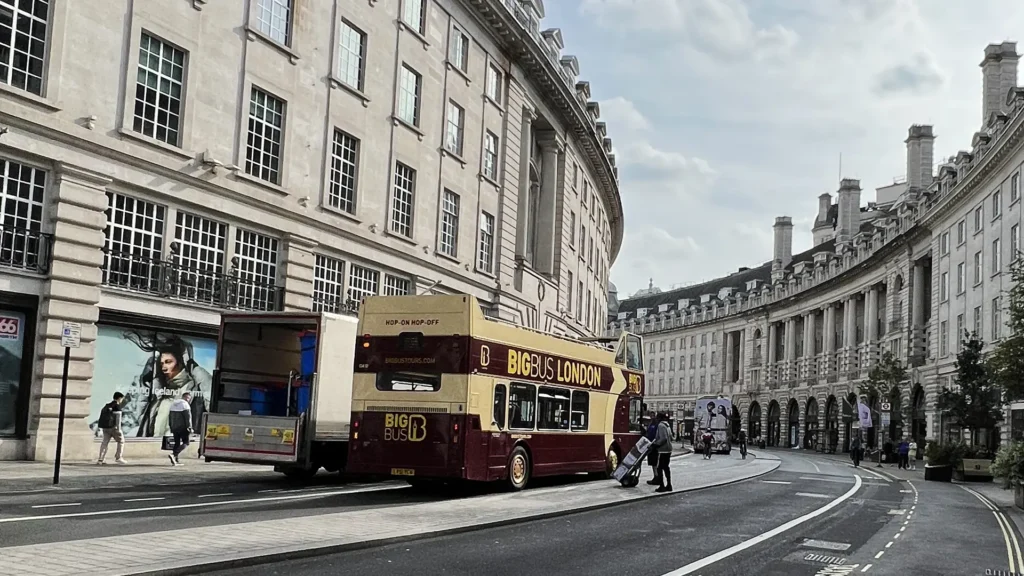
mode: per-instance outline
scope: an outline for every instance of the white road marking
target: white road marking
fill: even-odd
[[[892,544],[893,546],[893,541],[891,541],[887,543],[885,547],[886,549],[891,548]]]
[[[763,480],[760,482],[769,484],[788,485],[792,483],[793,482],[785,481],[777,481],[767,480]]]
[[[349,490],[342,490],[304,494],[207,502],[162,506],[156,506],[137,508],[129,508],[88,512],[4,518],[0,518],[0,524],[7,523],[33,521],[63,518],[103,516],[169,510],[185,509],[236,504],[246,504],[321,498],[338,495],[344,495],[365,492],[371,492],[407,488],[403,485],[390,485],[388,486],[375,486]],[[47,505],[34,506],[34,507],[77,506],[81,503],[73,504]]]
[[[259,490],[258,493],[271,493],[280,492],[283,490],[281,489],[266,489],[264,490]]]
[[[53,504],[37,505],[33,505],[32,508],[48,508],[63,507],[67,507],[80,506],[82,503],[63,503],[59,504]]]
[[[134,502],[153,501],[157,501],[164,500],[166,497],[148,497],[146,498],[141,498],[125,499],[124,502]]]
[[[817,477],[809,476],[802,476],[798,479],[805,480],[809,480],[825,482],[829,482],[850,484],[854,481],[848,477],[840,478]]]
[[[897,533],[894,535],[894,539],[896,539],[900,537],[901,533]]]
[[[723,559],[727,558],[772,538],[823,514],[833,509],[852,497],[861,487],[862,481],[858,476],[854,485],[849,491],[821,507],[752,538],[689,564],[665,574],[664,576],[682,576],[694,573]]]
[[[881,558],[881,557],[884,553],[884,551],[879,551],[874,557],[876,560]]]
[[[900,528],[900,532],[902,532],[906,530],[906,526],[904,526]]]
[[[221,497],[230,496],[233,494],[231,493],[220,493],[218,494],[209,494],[199,495],[198,498],[206,498]]]
[[[799,545],[805,547],[816,548],[835,551],[846,551],[853,545],[849,543],[826,541],[814,539],[807,539]]]
[[[889,515],[902,515],[906,514],[907,510],[897,509],[890,509],[888,512]]]
[[[872,566],[872,564],[866,564],[861,571],[863,574],[863,572],[867,572]]]
[[[797,496],[815,498],[826,499],[831,496],[825,494],[811,493],[799,492],[795,494]]]

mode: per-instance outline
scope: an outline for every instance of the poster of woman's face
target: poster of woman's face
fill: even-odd
[[[194,417],[201,407],[207,410],[216,358],[216,340],[169,333],[127,329],[114,326],[99,325],[92,392],[90,425],[95,432],[99,413],[115,392],[121,392],[127,396],[123,407],[122,428],[126,437],[146,438],[163,436],[166,432],[170,403],[186,392],[191,392]]]

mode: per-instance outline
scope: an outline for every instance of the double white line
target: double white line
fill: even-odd
[[[960,484],[960,487],[977,497],[981,502],[993,512],[1003,536],[1007,551],[1009,569],[1009,573],[1015,574],[1024,570],[1024,556],[1021,552],[1021,548],[1010,520],[987,498],[981,494]]]

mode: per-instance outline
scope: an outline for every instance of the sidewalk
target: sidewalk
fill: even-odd
[[[0,576],[44,574],[50,576],[175,575],[374,546],[409,539],[435,536],[552,517],[732,483],[769,473],[780,466],[779,458],[766,454],[749,453],[755,458],[744,460],[719,460],[700,466],[689,458],[676,458],[671,462],[676,492],[656,495],[651,487],[624,488],[610,480],[464,498],[456,502],[444,501],[272,520],[15,547],[0,547]],[[691,473],[699,466],[700,474]]]
[[[171,466],[167,458],[159,459],[133,460],[124,465],[110,463],[103,465],[82,462],[62,463],[60,470],[60,484],[54,487],[52,483],[54,468],[53,462],[7,461],[0,465],[0,489],[5,494],[65,489],[124,486],[138,486],[158,482],[167,482],[166,477],[172,475],[177,483],[184,477],[193,477],[197,480],[224,480],[242,476],[250,480],[263,474],[268,478],[281,478],[270,466],[260,466],[226,463],[208,463],[197,458],[183,459],[183,466],[177,467]]]

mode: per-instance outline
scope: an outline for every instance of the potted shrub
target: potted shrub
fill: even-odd
[[[957,479],[962,480],[985,481],[993,481],[993,476],[990,469],[993,461],[993,456],[986,446],[965,446],[962,462],[961,466],[955,469]]]
[[[1013,488],[1015,507],[1024,508],[1024,442],[1016,441],[1000,449],[991,468],[991,472],[994,476],[999,477],[1005,489]]]
[[[926,449],[925,480],[932,481],[951,482],[954,469],[960,468],[965,450],[964,444],[957,442],[942,443],[930,442]]]

